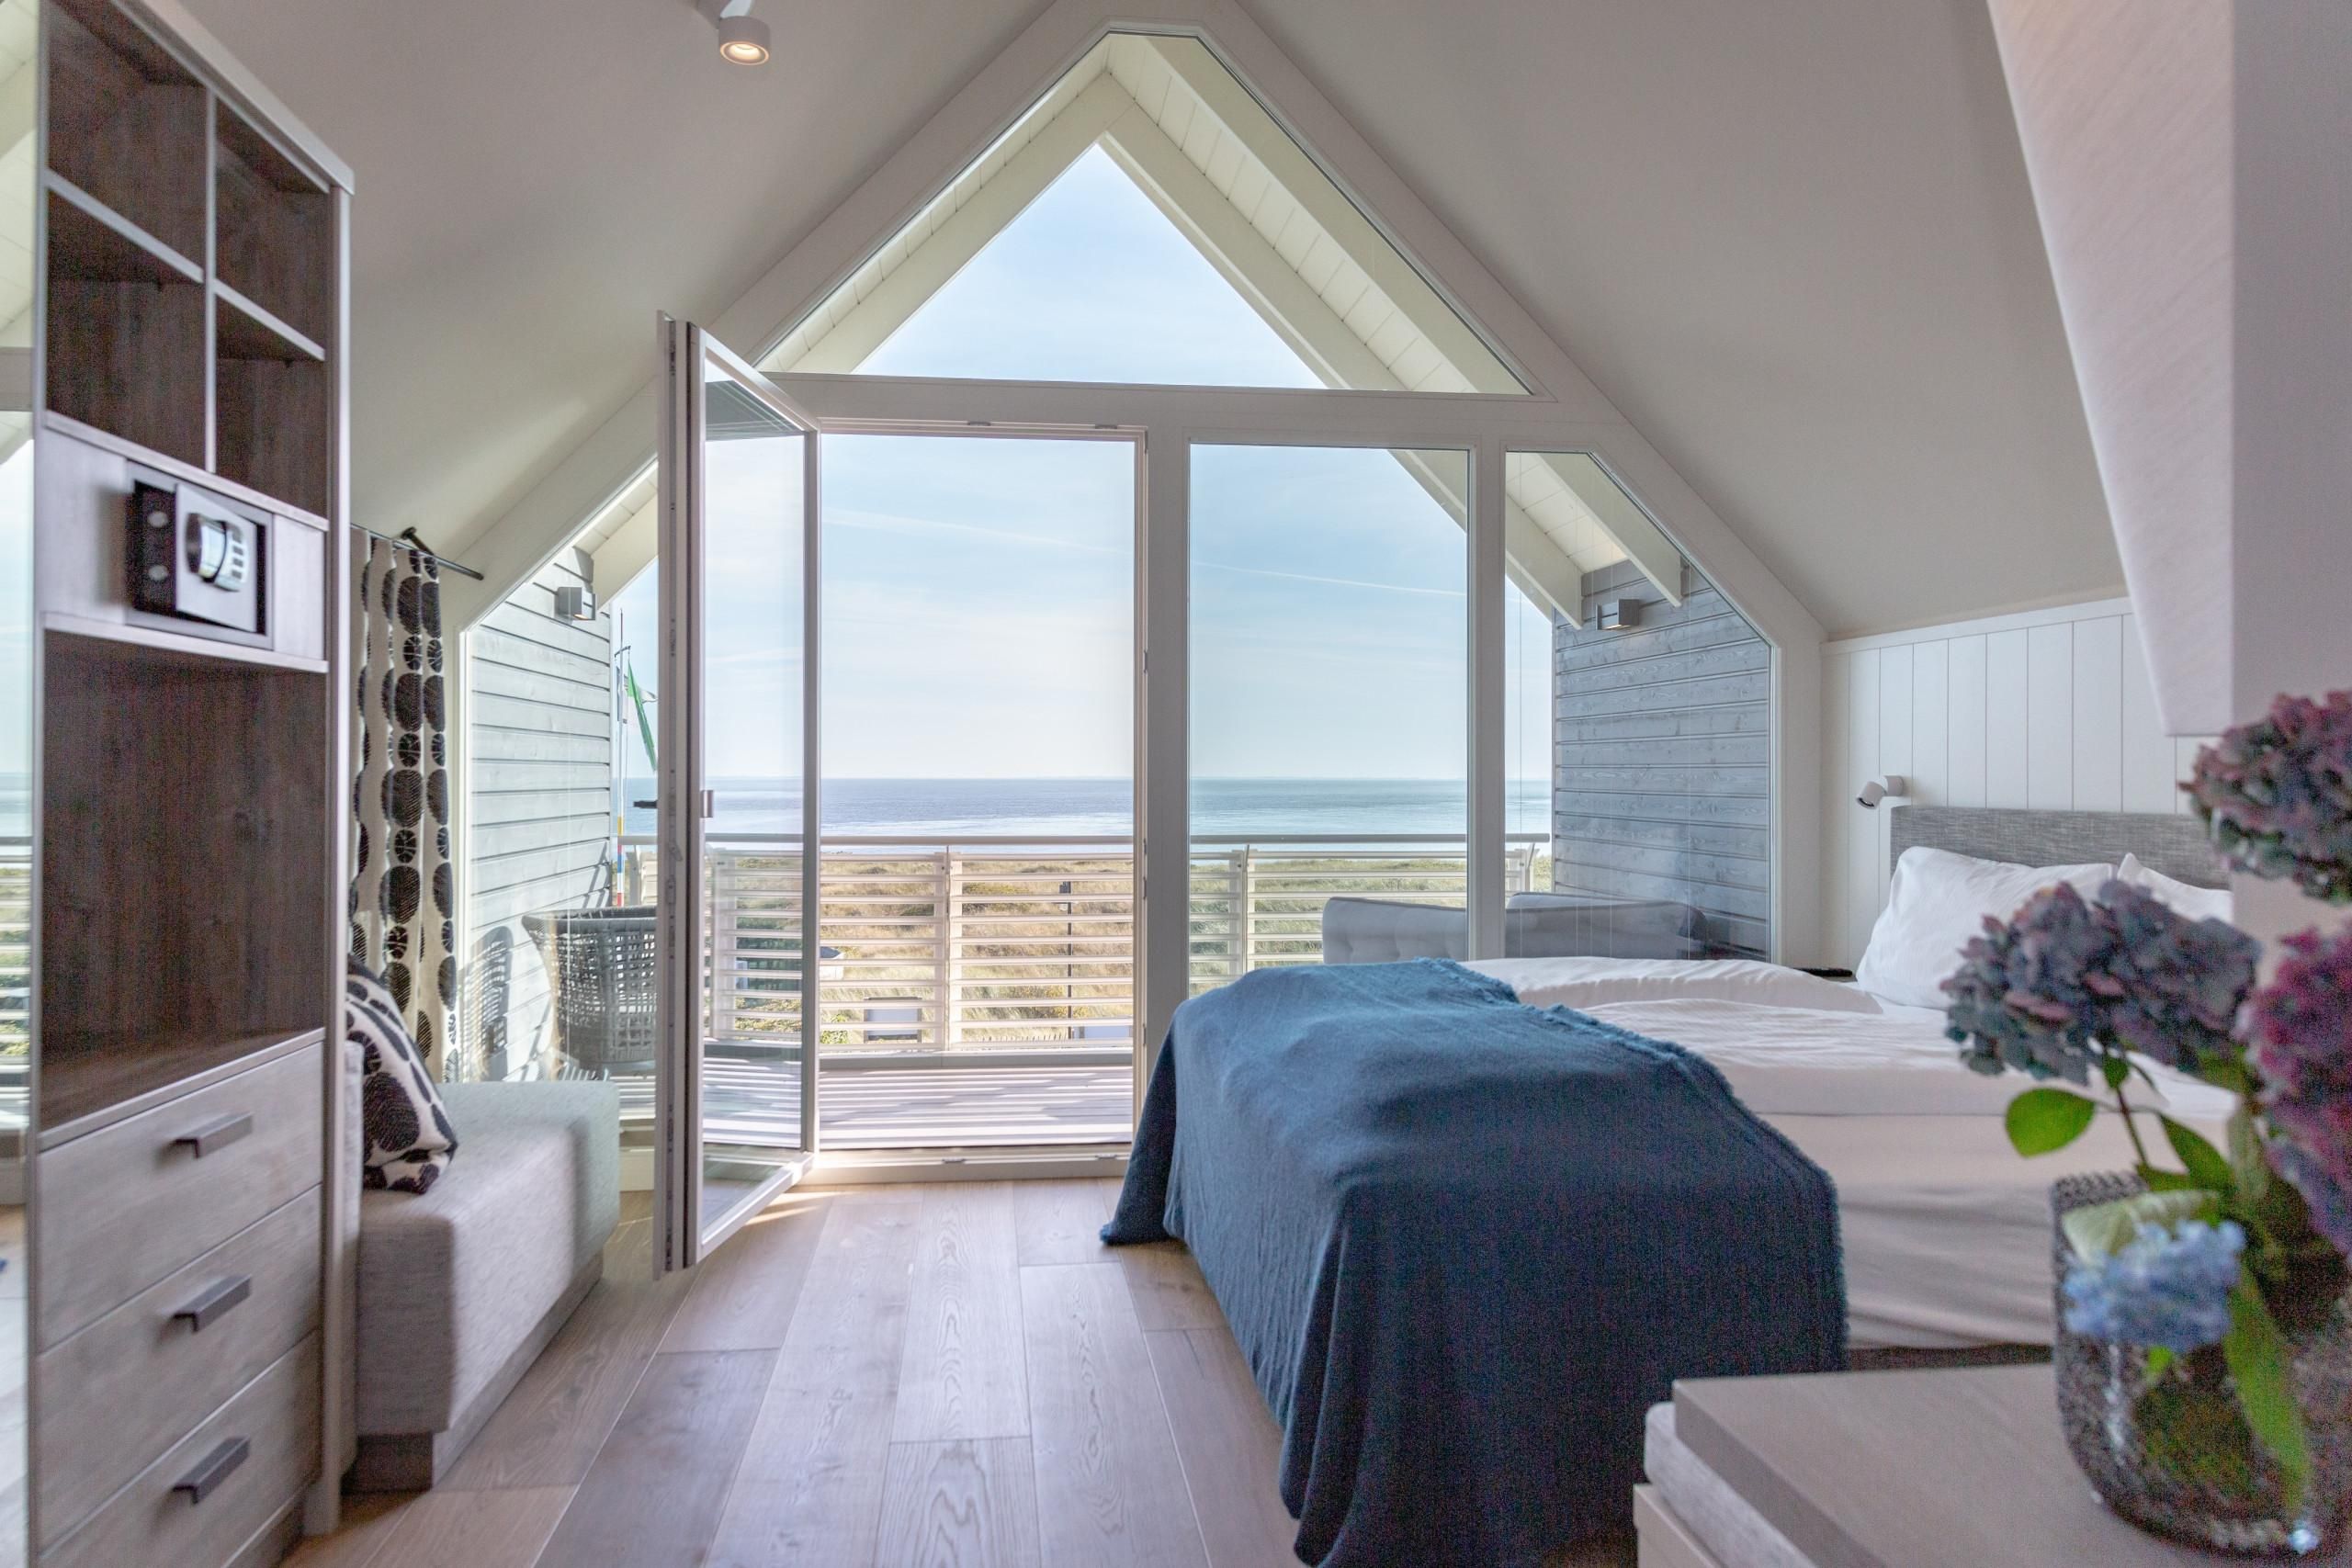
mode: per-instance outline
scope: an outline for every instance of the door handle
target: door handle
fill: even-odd
[[[699,815],[706,819],[715,818],[715,790],[707,789],[699,792]],[[631,801],[632,808],[653,810],[658,809],[660,803],[655,799],[642,799]]]
[[[253,1117],[248,1112],[224,1116],[173,1139],[174,1145],[190,1149],[193,1157],[199,1159],[244,1139],[254,1132]]]
[[[192,1333],[199,1333],[210,1324],[250,1297],[252,1283],[251,1276],[239,1276],[219,1281],[174,1313],[173,1320],[188,1322]]]
[[[243,1437],[225,1439],[215,1448],[173,1487],[174,1494],[187,1495],[192,1505],[199,1505],[247,1460],[250,1453],[250,1441]]]

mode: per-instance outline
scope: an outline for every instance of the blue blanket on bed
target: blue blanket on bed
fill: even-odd
[[[1263,970],[1182,1005],[1152,1077],[1123,1194],[1103,1239],[1114,1244],[1181,1237],[1194,1254],[1284,1435],[1280,1490],[1299,1524],[1297,1555],[1327,1568],[1524,1563],[1599,1529],[1625,1527],[1640,1471],[1643,1415],[1680,1377],[1838,1370],[1844,1362],[1845,1309],[1834,1192],[1826,1176],[1736,1100],[1717,1070],[1691,1054],[1563,1010],[1521,1006],[1508,987],[1446,962]]]

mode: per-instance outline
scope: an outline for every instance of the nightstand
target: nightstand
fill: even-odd
[[[2051,1368],[2040,1366],[1685,1381],[1649,1417],[1647,1483],[1635,1495],[1641,1568],[2173,1568],[2233,1561],[2161,1541],[2112,1517],[2097,1499],[2067,1451],[2058,1424]]]

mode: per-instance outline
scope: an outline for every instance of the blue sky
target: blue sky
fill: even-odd
[[[1134,452],[1125,443],[835,435],[824,441],[827,773],[844,777],[1125,777],[1131,764]],[[1209,777],[1461,778],[1465,709],[1464,532],[1395,456],[1379,451],[1226,446],[1194,450],[1193,536],[1193,771]],[[1085,155],[862,367],[884,374],[1275,386],[1317,385],[1303,363],[1099,149]],[[798,621],[776,609],[797,596],[797,533],[785,548],[775,520],[797,515],[795,443],[728,443],[711,459],[710,711],[709,769],[718,776],[778,775],[795,771]],[[1548,629],[1513,589],[1511,773],[1542,777],[1548,738]],[[644,678],[650,680],[654,602],[650,572],[616,598]],[[1461,468],[1461,454],[1432,454],[1425,464]]]

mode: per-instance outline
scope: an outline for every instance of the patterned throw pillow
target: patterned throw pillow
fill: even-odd
[[[363,1059],[362,1122],[365,1147],[363,1186],[422,1194],[433,1186],[458,1148],[458,1140],[415,1044],[383,979],[354,964],[346,976],[346,1026],[348,1044],[360,1050]]]

